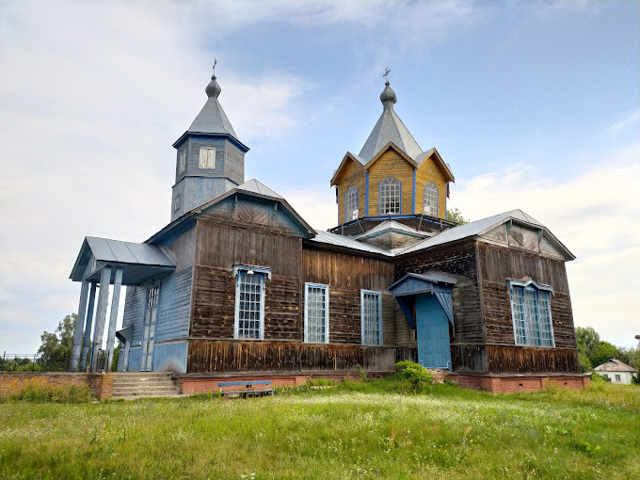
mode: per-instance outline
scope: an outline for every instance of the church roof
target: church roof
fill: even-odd
[[[446,230],[411,247],[398,253],[401,254],[409,253],[471,237],[479,236],[510,220],[514,220],[523,224],[535,227],[545,232],[558,246],[566,258],[571,260],[576,257],[539,221],[519,209],[491,216]]]
[[[248,181],[235,188],[239,191],[243,191],[258,194],[276,199],[282,200],[284,198],[278,194],[274,191],[256,179],[252,179]]]
[[[372,131],[361,150],[358,156],[367,162],[371,160],[382,148],[390,142],[393,143],[411,158],[415,159],[423,152],[418,144],[402,121],[395,112],[393,106],[397,100],[395,93],[390,87],[388,80],[385,84],[385,88],[380,97],[383,107],[383,111]]]
[[[245,151],[249,149],[240,142],[232,125],[218,100],[221,90],[214,73],[210,82],[205,89],[208,98],[205,104],[191,125],[183,135],[174,143],[174,147],[181,142],[187,134],[192,134],[230,136],[244,147]]]

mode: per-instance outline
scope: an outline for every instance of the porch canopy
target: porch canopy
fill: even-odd
[[[388,287],[404,314],[411,327],[415,329],[415,295],[430,293],[434,295],[442,308],[448,320],[453,328],[454,324],[453,309],[451,301],[451,288],[458,282],[455,278],[444,273],[432,270],[421,274],[415,273],[409,273]]]
[[[86,237],[78,255],[70,276],[71,280],[81,282],[82,284],[71,362],[71,371],[86,371],[88,366],[90,372],[99,371],[97,351],[102,347],[105,327],[108,323],[106,371],[110,371],[116,334],[116,326],[121,286],[139,285],[161,275],[171,273],[176,267],[176,263],[158,246],[145,243],[141,244],[94,237]],[[110,285],[113,285],[110,316],[107,313]],[[98,304],[95,310],[95,323],[94,319],[94,304],[97,286],[99,287]]]

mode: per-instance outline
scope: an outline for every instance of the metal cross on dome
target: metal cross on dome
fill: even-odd
[[[385,67],[385,72],[383,74],[384,78],[385,76],[385,81],[388,82],[388,76],[391,70],[387,67]]]
[[[214,57],[213,72],[214,76],[215,74],[215,70],[217,63],[217,58]]]

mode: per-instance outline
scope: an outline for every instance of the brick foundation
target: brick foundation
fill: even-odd
[[[586,375],[575,374],[571,375],[497,375],[493,376],[489,375],[484,376],[449,373],[446,378],[464,388],[480,391],[486,391],[492,393],[507,393],[528,392],[546,389],[550,384],[554,384],[561,388],[576,390],[580,390],[589,386],[590,378]]]
[[[19,392],[24,388],[29,380],[34,380],[55,386],[62,385],[70,386],[73,385],[86,385],[91,389],[92,393],[97,399],[101,400],[112,397],[113,374],[103,374],[99,373],[95,374],[83,373],[61,372],[35,373],[37,372],[8,372],[0,374],[0,396],[8,396]]]

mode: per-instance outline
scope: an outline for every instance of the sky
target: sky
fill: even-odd
[[[216,57],[221,103],[239,138],[247,147],[245,179],[256,178],[280,194],[317,230],[337,225],[337,208],[329,180],[347,151],[358,153],[382,111],[379,96],[384,87],[383,69],[391,68],[389,79],[399,101],[394,108],[424,151],[435,146],[456,177],[448,204],[473,220],[519,208],[544,223],[578,258],[567,264],[575,326],[593,326],[603,339],[627,348],[638,344],[633,335],[640,334],[640,107],[640,1],[427,2],[331,1],[160,1],[60,1],[0,0],[0,323],[0,353],[36,353],[42,331],[53,331],[66,314],[77,311],[80,285],[68,279],[85,235],[142,243],[169,222],[176,157],[172,145],[189,126],[206,101],[205,89]]]

